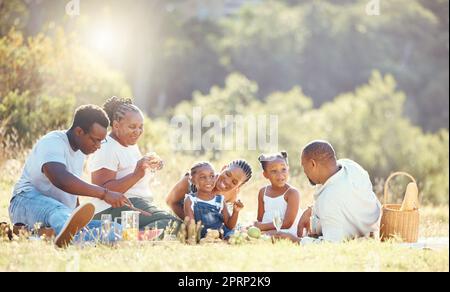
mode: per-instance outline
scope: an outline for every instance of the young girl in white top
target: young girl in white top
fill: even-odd
[[[267,155],[261,155],[258,159],[262,167],[264,177],[270,181],[270,185],[261,188],[258,195],[258,210],[257,221],[253,224],[265,233],[272,234],[278,231],[290,233],[297,236],[297,227],[301,212],[299,207],[300,201],[300,196],[298,190],[287,183],[289,178],[289,169],[287,152],[283,152]]]

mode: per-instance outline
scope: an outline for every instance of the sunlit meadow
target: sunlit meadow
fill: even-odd
[[[396,242],[381,243],[371,240],[354,241],[340,244],[325,244],[301,246],[288,242],[265,242],[251,243],[233,246],[224,243],[218,244],[191,246],[176,243],[154,242],[122,243],[116,247],[100,246],[71,246],[65,250],[58,249],[51,243],[28,241],[18,239],[12,242],[0,240],[0,271],[449,271],[449,248],[429,249],[422,249],[406,247]],[[449,237],[449,219],[448,206],[432,207],[425,207],[421,209],[420,237]],[[9,221],[7,211],[11,188],[21,169],[21,161],[11,160],[3,165],[0,171],[2,175],[0,182],[0,221]],[[164,196],[183,170],[177,168],[177,165],[191,165],[189,159],[182,160],[178,157],[176,162],[168,160],[166,169],[158,175],[158,182],[154,185],[156,196],[155,203],[165,209]],[[245,225],[256,219],[256,196],[258,188],[266,182],[256,172],[256,178],[243,188],[242,196],[245,206],[240,216],[240,222]],[[306,185],[302,188],[302,206],[307,205],[311,200],[311,192]],[[300,184],[299,178],[295,177],[291,179],[293,185]]]

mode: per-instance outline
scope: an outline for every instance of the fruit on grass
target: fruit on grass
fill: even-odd
[[[206,238],[216,240],[214,239],[218,239],[220,238],[220,234],[219,230],[213,229],[208,229],[205,237]]]
[[[223,242],[222,241],[220,238],[220,231],[215,229],[208,229],[205,237],[200,240],[200,244],[217,243]]]
[[[261,237],[261,230],[258,228],[254,226],[252,227],[250,227],[247,231],[247,233],[249,237],[257,239]]]
[[[232,235],[231,235],[228,242],[232,245],[239,245],[243,244],[246,240],[246,234],[240,232],[236,232]]]

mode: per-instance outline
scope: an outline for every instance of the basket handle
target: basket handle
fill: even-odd
[[[400,172],[395,172],[390,175],[387,179],[384,186],[384,199],[383,204],[384,206],[387,202],[388,192],[388,185],[391,179],[396,176],[401,175],[407,176],[409,178],[417,185],[416,180],[409,174],[405,172],[399,171]]]

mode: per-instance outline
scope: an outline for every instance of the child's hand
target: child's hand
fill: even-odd
[[[239,200],[238,199],[235,203],[234,201],[233,208],[233,212],[238,212],[244,207],[243,203]]]

